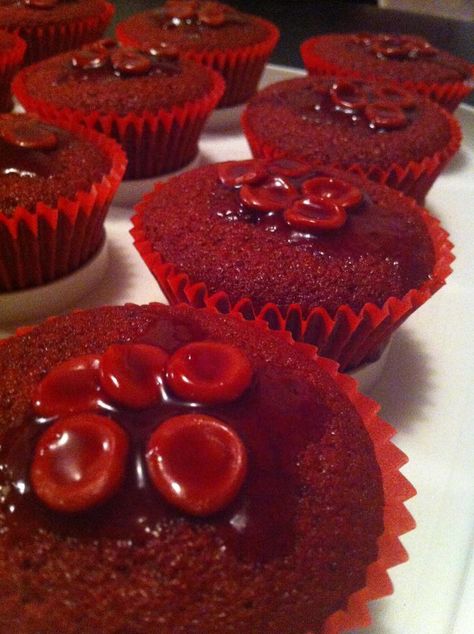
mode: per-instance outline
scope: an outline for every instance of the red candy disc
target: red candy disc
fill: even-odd
[[[117,491],[124,475],[128,445],[127,436],[120,426],[108,418],[94,414],[86,413],[60,419],[48,428],[38,441],[35,451],[31,471],[31,483],[36,494],[47,506],[56,511],[71,512],[84,511],[104,501]]]
[[[57,135],[51,127],[40,121],[36,116],[23,115],[5,114],[0,117],[0,139],[13,146],[25,149],[38,150],[50,150],[56,148],[58,141]]]
[[[119,74],[130,76],[143,75],[149,72],[152,66],[152,63],[149,57],[145,54],[133,48],[117,48],[110,53],[110,59],[113,67]]]
[[[339,206],[343,207],[347,210],[351,209],[359,205],[362,201],[362,193],[359,188],[339,178],[322,176],[318,176],[303,183],[302,190],[309,197],[312,202],[318,202],[322,199],[326,199]]]
[[[277,211],[282,211],[298,197],[298,192],[295,187],[288,183],[283,178],[277,177],[272,177],[258,185],[250,184],[242,186],[240,190],[240,197],[242,202],[247,206],[251,207],[256,211],[260,212]]]
[[[375,128],[392,129],[397,129],[403,127],[407,124],[407,117],[402,109],[399,105],[386,101],[388,102],[377,102],[370,104],[366,107],[364,112],[369,124]]]
[[[95,46],[88,49],[83,49],[75,53],[71,59],[71,63],[73,67],[82,70],[91,70],[101,68],[105,66],[109,58],[109,54],[107,49],[97,43]]]
[[[105,352],[101,360],[100,373],[100,380],[104,389],[113,400],[127,407],[140,409],[148,407],[159,401],[161,393],[160,381],[168,354],[159,347],[145,344],[113,344]]]
[[[246,474],[247,466],[247,455],[243,443],[233,430],[217,419],[201,414],[189,414],[170,418],[157,428],[150,438],[146,457],[149,473],[153,484],[169,503],[192,515],[199,516],[206,516],[225,508],[235,497],[240,489]]]
[[[166,383],[176,396],[187,401],[208,404],[230,402],[240,397],[250,384],[252,376],[252,367],[246,355],[238,348],[229,344],[210,341],[203,341],[190,343],[177,350],[169,359],[165,377]]]
[[[368,103],[367,97],[360,85],[345,81],[340,81],[332,86],[329,91],[330,96],[334,104],[343,108],[354,110],[362,110]]]
[[[333,230],[340,228],[346,222],[346,210],[341,206],[337,206],[330,200],[326,198],[322,198],[316,201],[310,199],[300,200],[296,201],[293,205],[284,212],[284,217],[287,223],[299,230],[304,231],[315,232]]]
[[[43,417],[62,416],[79,412],[96,409],[103,394],[101,390],[99,376],[100,356],[91,354],[75,357],[54,367],[38,385],[33,396],[33,405],[36,413]]]
[[[375,89],[376,94],[380,101],[385,102],[383,103],[389,102],[399,106],[400,107],[409,109],[415,107],[415,98],[411,93],[401,88],[394,86],[377,86]]]
[[[264,165],[261,161],[251,160],[245,161],[231,161],[219,164],[217,168],[220,181],[225,185],[235,187],[251,183],[256,183],[266,178],[267,174]]]

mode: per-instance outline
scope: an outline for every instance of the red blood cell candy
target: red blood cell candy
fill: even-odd
[[[339,206],[343,207],[347,210],[352,209],[357,206],[362,202],[362,193],[359,188],[339,178],[333,177],[319,176],[303,182],[302,191],[313,201],[318,201],[321,199],[326,199]]]
[[[23,149],[44,150],[49,150],[54,149],[57,145],[58,139],[56,134],[52,128],[46,124],[42,123],[36,116],[23,115],[5,114],[0,117],[0,139],[9,144]]]
[[[110,58],[113,68],[122,75],[133,76],[146,74],[152,68],[152,63],[149,57],[145,54],[132,48],[117,48],[110,53]]]
[[[352,110],[361,110],[368,104],[367,96],[363,88],[363,84],[360,82],[356,84],[348,81],[339,81],[332,86],[329,91],[330,96],[333,102],[337,106]]]
[[[159,401],[161,393],[160,381],[168,355],[161,347],[144,344],[112,344],[105,352],[101,360],[100,373],[100,381],[103,388],[113,400],[127,407],[140,409],[148,407]]]
[[[347,217],[345,209],[341,206],[336,205],[327,198],[320,198],[322,199],[312,201],[311,199],[299,200],[284,212],[284,217],[287,223],[299,230],[304,231],[315,232],[332,230],[340,228],[345,222]]]
[[[114,494],[122,481],[124,475],[128,445],[128,439],[122,428],[109,418],[89,413],[84,413],[68,417],[61,418],[49,427],[39,440],[36,446],[31,469],[31,484],[37,496],[51,509],[64,512],[77,512],[89,509],[104,501]]]
[[[150,438],[146,456],[149,473],[153,484],[169,503],[192,515],[199,516],[206,516],[225,508],[236,496],[240,489],[246,474],[247,466],[247,456],[245,448],[235,431],[216,418],[201,414],[189,414],[170,418],[157,428]]]
[[[107,49],[96,44],[96,46],[89,49],[82,49],[74,54],[71,59],[71,63],[73,67],[82,70],[91,70],[104,67],[107,63],[109,58],[109,54]]]
[[[243,185],[240,191],[240,197],[242,202],[247,206],[258,212],[278,211],[282,211],[298,197],[298,190],[281,177],[271,177],[261,184],[253,184]]]
[[[370,125],[377,129],[397,129],[403,127],[407,124],[407,118],[404,112],[400,106],[389,101],[384,102],[376,102],[368,105],[365,109],[364,113]]]
[[[177,350],[170,358],[167,365],[165,380],[167,385],[175,395],[186,401],[207,404],[230,402],[240,397],[250,384],[252,376],[252,368],[246,355],[237,347],[227,344],[209,341],[190,343]]]
[[[100,356],[91,354],[75,357],[64,362],[53,368],[38,385],[33,396],[33,405],[36,413],[42,417],[62,416],[83,411],[96,409],[103,394],[100,385],[99,371],[100,363]]]
[[[415,107],[415,97],[409,92],[401,88],[394,86],[376,86],[375,91],[376,95],[380,101],[393,103],[403,108],[409,109]]]
[[[267,172],[262,162],[254,160],[246,161],[231,161],[219,164],[217,169],[220,181],[225,185],[232,187],[237,187],[246,184],[260,182],[266,178]]]

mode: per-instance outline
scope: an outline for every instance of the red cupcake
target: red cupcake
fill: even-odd
[[[245,102],[255,91],[265,65],[279,38],[279,31],[273,23],[256,16],[241,12],[227,5],[216,2],[193,0],[168,0],[162,7],[136,14],[119,23],[116,30],[118,39],[124,44],[138,47],[169,48],[177,50],[182,58],[194,60],[219,72],[226,82],[226,90],[219,104],[220,107],[232,106]]]
[[[0,7],[0,27],[9,31],[18,33],[27,43],[27,49],[25,57],[25,63],[30,64],[63,51],[76,48],[87,42],[91,42],[101,37],[111,20],[114,13],[114,6],[105,0],[2,0]]]
[[[68,130],[47,124],[30,115],[6,114],[0,117],[0,292],[14,291],[38,286],[58,279],[76,270],[96,253],[104,239],[103,223],[110,203],[125,170],[125,158],[122,150],[114,141],[96,133],[74,125]]]
[[[473,84],[474,66],[468,62],[433,46],[421,36],[413,35],[359,33],[357,34],[326,34],[308,39],[301,45],[301,53],[304,64],[310,73],[318,75],[333,75],[356,79],[391,81],[411,91],[415,91],[432,99],[452,112],[472,89]]]
[[[0,345],[0,418],[2,499],[0,521],[0,578],[7,580],[0,618],[5,627],[29,632],[130,631],[271,632],[280,634],[339,631],[368,624],[367,601],[392,592],[386,569],[406,558],[397,536],[414,526],[402,503],[414,493],[399,471],[405,456],[389,442],[394,430],[377,418],[377,405],[356,392],[354,381],[336,374],[334,364],[315,356],[314,350],[235,318],[183,307],[155,305],[101,308],[52,319]]]
[[[242,116],[242,126],[254,156],[265,158],[285,157],[304,160],[312,164],[337,167],[367,176],[373,180],[386,184],[414,197],[421,204],[442,169],[459,148],[461,140],[461,131],[458,123],[451,115],[430,100],[389,84],[318,76],[291,79],[268,86],[252,98]]]
[[[5,31],[0,30],[0,112],[7,112],[11,110],[13,105],[10,88],[11,81],[14,75],[20,66],[25,52],[26,46],[25,42],[15,34],[11,34]]]
[[[80,50],[62,54],[23,69],[15,78],[13,91],[27,111],[37,112],[44,120],[58,123],[65,121],[79,123],[116,139],[126,151],[128,162],[125,178],[133,179],[146,178],[177,170],[191,162],[198,152],[198,139],[208,116],[217,103],[224,90],[223,80],[217,73],[188,60],[181,60],[169,52],[139,50],[121,46],[112,40],[102,40]]]
[[[290,331],[295,338],[318,346],[320,354],[336,359],[343,369],[353,368],[376,356],[391,334],[409,315],[443,285],[450,270],[451,246],[439,223],[411,199],[392,189],[348,173],[321,167],[312,167],[299,161],[284,159],[231,162],[206,166],[186,173],[157,186],[136,208],[132,233],[137,248],[171,303],[186,302],[196,307],[212,306],[223,312],[238,312],[247,318],[267,322],[273,329]]]

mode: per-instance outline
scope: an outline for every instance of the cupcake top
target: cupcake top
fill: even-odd
[[[359,33],[355,34],[328,34],[315,37],[307,41],[302,47],[303,57],[308,56],[309,61],[313,55],[335,66],[364,77],[407,82],[453,82],[470,78],[473,73],[473,66],[468,62],[433,46],[423,37],[416,35]]]
[[[39,202],[56,208],[59,197],[75,199],[79,191],[89,191],[93,183],[99,182],[111,170],[111,159],[92,142],[70,132],[43,122],[33,115],[25,114],[0,114],[0,214],[10,217],[18,206],[34,212]]]
[[[11,29],[18,27],[33,27],[44,24],[52,24],[66,22],[78,19],[83,19],[100,15],[110,4],[104,0],[0,0],[0,27]]]
[[[184,307],[131,306],[96,309],[53,319],[0,345],[0,412],[1,460],[0,569],[13,593],[0,609],[3,624],[19,622],[20,589],[29,583],[28,623],[32,630],[74,626],[102,632],[132,631],[212,631],[218,618],[220,632],[234,632],[237,625],[247,631],[298,632],[317,630],[331,613],[345,606],[348,595],[365,585],[366,566],[377,558],[377,539],[383,531],[384,493],[374,450],[360,413],[323,363],[280,337],[237,319]]]
[[[121,46],[113,40],[105,39],[86,46],[79,50],[58,55],[24,69],[21,74],[27,92],[40,101],[51,103],[57,108],[71,108],[85,113],[98,112],[104,114],[111,112],[124,116],[131,112],[141,114],[147,111],[167,110],[202,98],[212,92],[216,81],[214,72],[192,61],[179,60],[175,52],[151,49],[147,51]]]
[[[251,142],[254,135],[260,145],[267,144],[274,150],[287,156],[317,163],[349,167],[355,164],[366,170],[375,165],[385,170],[396,164],[404,166],[413,161],[419,162],[446,148],[453,137],[452,121],[447,114],[426,97],[408,92],[400,87],[354,79],[310,76],[283,81],[269,86],[254,96],[248,104],[242,120],[245,133]]]
[[[133,15],[119,24],[117,30],[118,38],[123,41],[138,42],[143,46],[166,47],[176,47],[181,51],[189,51],[202,52],[208,50],[224,50],[240,48],[257,44],[267,39],[269,35],[269,23],[259,17],[241,12],[227,5],[217,2],[194,0],[168,0],[163,6]]]
[[[283,309],[294,303],[300,304],[305,313],[314,306],[324,307],[331,315],[345,303],[358,312],[368,301],[381,307],[390,296],[401,297],[431,278],[435,260],[434,249],[423,210],[412,201],[387,187],[332,169],[311,167],[294,159],[231,162],[202,167],[172,179],[147,196],[138,207],[137,242],[142,240],[169,262],[188,274],[191,282],[204,282],[211,293],[224,290],[233,303],[248,296],[258,311],[270,301]]]

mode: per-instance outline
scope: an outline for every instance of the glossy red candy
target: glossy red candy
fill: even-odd
[[[58,141],[58,137],[51,127],[40,121],[36,116],[22,115],[6,114],[0,116],[0,139],[9,144],[19,148],[35,150],[50,150],[56,148]]]
[[[157,428],[150,438],[146,456],[149,473],[153,484],[169,503],[192,515],[199,516],[207,516],[225,508],[237,495],[245,478],[247,467],[247,456],[245,447],[236,432],[219,420],[203,414],[188,414],[170,418]]]
[[[386,101],[388,102],[376,102],[368,105],[365,109],[364,113],[371,126],[377,129],[397,129],[405,126],[408,120],[405,113],[399,105]]]
[[[284,217],[287,223],[298,230],[311,233],[339,229],[345,222],[347,217],[345,209],[341,206],[336,205],[330,200],[326,198],[322,198],[318,200],[305,199],[296,201],[293,205],[284,212]]]
[[[362,110],[368,103],[367,97],[361,83],[357,83],[341,80],[334,84],[329,91],[330,96],[334,104],[345,109],[356,110]]]
[[[403,40],[397,36],[382,36],[373,42],[371,49],[373,53],[380,57],[391,58],[407,58],[410,54],[413,48],[409,41]]]
[[[25,6],[36,9],[48,9],[52,8],[58,4],[59,0],[22,0]]]
[[[145,54],[135,49],[122,47],[114,49],[110,54],[110,58],[113,68],[122,75],[131,76],[143,75],[149,72],[152,66],[152,63],[149,57]]]
[[[237,187],[246,184],[259,182],[263,180],[267,177],[267,172],[262,161],[254,160],[248,160],[246,161],[231,161],[219,164],[217,168],[220,181],[225,185],[232,187]]]
[[[238,348],[229,344],[210,341],[202,341],[191,343],[180,348],[170,357],[167,366],[165,378],[166,384],[176,396],[186,401],[207,404],[230,402],[240,397],[250,384],[252,377],[252,367],[246,355]]]
[[[123,479],[128,448],[128,439],[122,428],[110,419],[96,414],[84,413],[60,419],[48,428],[40,438],[36,446],[31,469],[31,484],[37,496],[51,509],[68,513],[87,510],[106,500],[115,493]]]
[[[43,417],[61,416],[96,409],[103,394],[101,389],[99,376],[100,356],[89,354],[72,358],[54,367],[37,386],[32,399],[35,412]]]
[[[72,67],[82,70],[91,70],[101,68],[105,66],[109,58],[109,54],[107,49],[97,45],[95,48],[85,49],[78,51],[72,56],[71,61]]]
[[[104,389],[113,400],[127,407],[141,409],[152,405],[160,400],[161,393],[160,382],[168,355],[161,347],[144,344],[112,344],[103,355],[100,367],[100,381]]]
[[[281,177],[272,177],[260,184],[251,184],[243,185],[240,191],[240,197],[242,202],[247,206],[258,212],[281,211],[287,207],[298,197],[298,193],[297,189]]]
[[[337,205],[349,210],[358,206],[362,201],[362,193],[359,188],[346,181],[335,177],[319,176],[304,182],[302,188],[303,193],[307,195],[312,202],[317,202],[321,199],[326,199]]]

